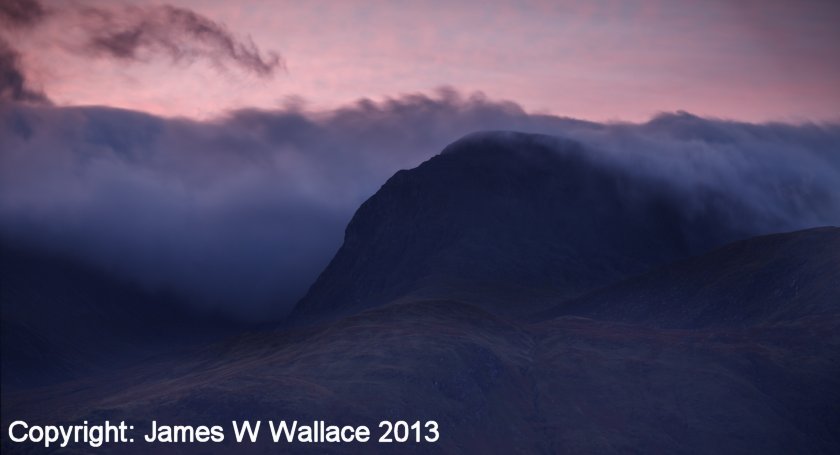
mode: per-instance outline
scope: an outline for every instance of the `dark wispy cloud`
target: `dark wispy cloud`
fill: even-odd
[[[284,68],[284,64],[279,55],[273,52],[263,54],[248,36],[239,40],[222,24],[211,20],[187,9],[166,5],[149,7],[127,7],[120,9],[106,9],[99,7],[86,7],[81,10],[82,23],[87,34],[83,48],[93,55],[126,60],[144,60],[155,55],[164,55],[175,61],[190,61],[204,58],[220,68],[232,65],[262,77],[271,76],[278,69]]]
[[[82,55],[126,61],[146,62],[162,56],[174,62],[185,63],[203,60],[220,69],[232,67],[260,77],[270,77],[286,66],[283,60],[275,51],[262,52],[248,36],[238,37],[223,24],[212,20],[189,9],[167,5],[141,6],[108,6],[79,3],[58,4],[49,10],[35,0],[0,0],[0,21],[18,34],[18,40],[32,33],[39,33],[38,25],[51,21],[69,33],[63,33],[61,39],[69,50]],[[24,79],[20,66],[14,66],[17,75]],[[3,46],[17,56],[17,52],[7,43]]]
[[[0,102],[7,102],[11,101],[20,102],[33,102],[44,103],[48,101],[47,97],[41,92],[29,86],[25,73],[21,66],[21,55],[0,35]]]
[[[162,118],[136,112],[104,108],[66,108],[18,104],[0,108],[0,234],[3,240],[63,251],[152,287],[173,289],[201,303],[252,316],[286,312],[306,290],[340,245],[344,227],[357,207],[398,169],[412,167],[442,150],[449,143],[473,131],[500,129],[553,134],[576,140],[590,157],[609,163],[618,171],[653,181],[675,201],[672,207],[688,220],[709,212],[729,214],[716,221],[737,232],[756,234],[840,223],[840,125],[752,124],[700,118],[687,114],[665,114],[643,124],[601,124],[526,113],[514,103],[491,101],[479,95],[465,97],[450,89],[433,96],[409,95],[381,102],[363,101],[329,112],[309,112],[295,106],[276,110],[242,110],[208,122]],[[628,189],[625,203],[633,204],[633,189]]]
[[[9,27],[19,27],[23,28],[35,26],[45,18],[47,14],[45,9],[37,0],[0,0],[0,22]]]
[[[7,38],[0,34],[0,102],[14,101],[19,102],[46,102],[47,98],[43,93],[31,87],[27,80],[26,74],[22,65],[20,53],[11,44]],[[33,28],[45,18],[47,14],[41,4],[33,0],[0,0],[0,23],[5,29],[17,32],[28,30]]]

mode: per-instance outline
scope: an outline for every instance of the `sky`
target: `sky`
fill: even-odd
[[[43,1],[44,19],[34,27],[11,31],[6,38],[18,52],[29,83],[60,105],[102,105],[139,110],[156,114],[208,119],[241,107],[274,108],[294,103],[318,110],[333,109],[363,98],[378,100],[414,93],[429,93],[442,86],[516,102],[528,111],[599,121],[644,121],[661,112],[686,111],[699,115],[749,121],[835,121],[840,114],[840,4],[829,0],[676,1],[272,1],[174,0],[167,5],[192,12],[216,24],[241,43],[250,43],[265,62],[274,53],[279,60],[265,75],[185,52],[176,58],[151,43],[129,58],[115,58],[112,54],[85,51],[85,29],[106,28],[82,10],[96,8],[114,15],[108,25],[117,32],[136,24],[137,11],[165,4],[141,1]]]

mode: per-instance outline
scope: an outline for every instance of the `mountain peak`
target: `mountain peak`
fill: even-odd
[[[423,297],[454,296],[489,307],[505,301],[502,312],[532,312],[525,304],[512,309],[507,297],[514,295],[533,306],[544,297],[554,300],[572,297],[658,265],[701,252],[744,235],[724,222],[725,213],[690,213],[678,198],[662,188],[663,183],[605,162],[580,143],[559,137],[503,131],[472,133],[446,147],[443,152],[414,169],[399,171],[360,207],[347,227],[343,246],[295,309],[295,317],[306,319],[347,314],[407,295]]]

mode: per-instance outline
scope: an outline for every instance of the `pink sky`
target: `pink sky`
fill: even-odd
[[[288,70],[265,80],[233,68],[219,70],[201,62],[173,64],[165,57],[130,63],[84,57],[67,51],[59,25],[17,43],[31,78],[58,104],[102,104],[171,115],[208,118],[235,107],[276,107],[291,99],[302,98],[314,109],[334,107],[366,97],[376,100],[406,93],[429,92],[445,84],[465,92],[482,91],[492,98],[513,100],[529,111],[596,120],[644,121],[657,112],[685,110],[696,114],[752,121],[840,120],[840,9],[832,1],[632,1],[556,2],[358,1],[176,1],[169,2],[223,23],[238,37],[250,36],[262,51],[276,50],[286,61]]]

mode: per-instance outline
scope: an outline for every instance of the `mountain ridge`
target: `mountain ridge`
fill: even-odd
[[[840,227],[827,226],[791,232],[758,236],[728,244],[699,256],[687,258],[560,304],[552,309],[534,316],[538,320],[564,315],[574,315],[639,324],[651,324],[658,327],[695,328],[710,326],[727,326],[740,327],[792,321],[803,317],[840,315],[840,252]]]

